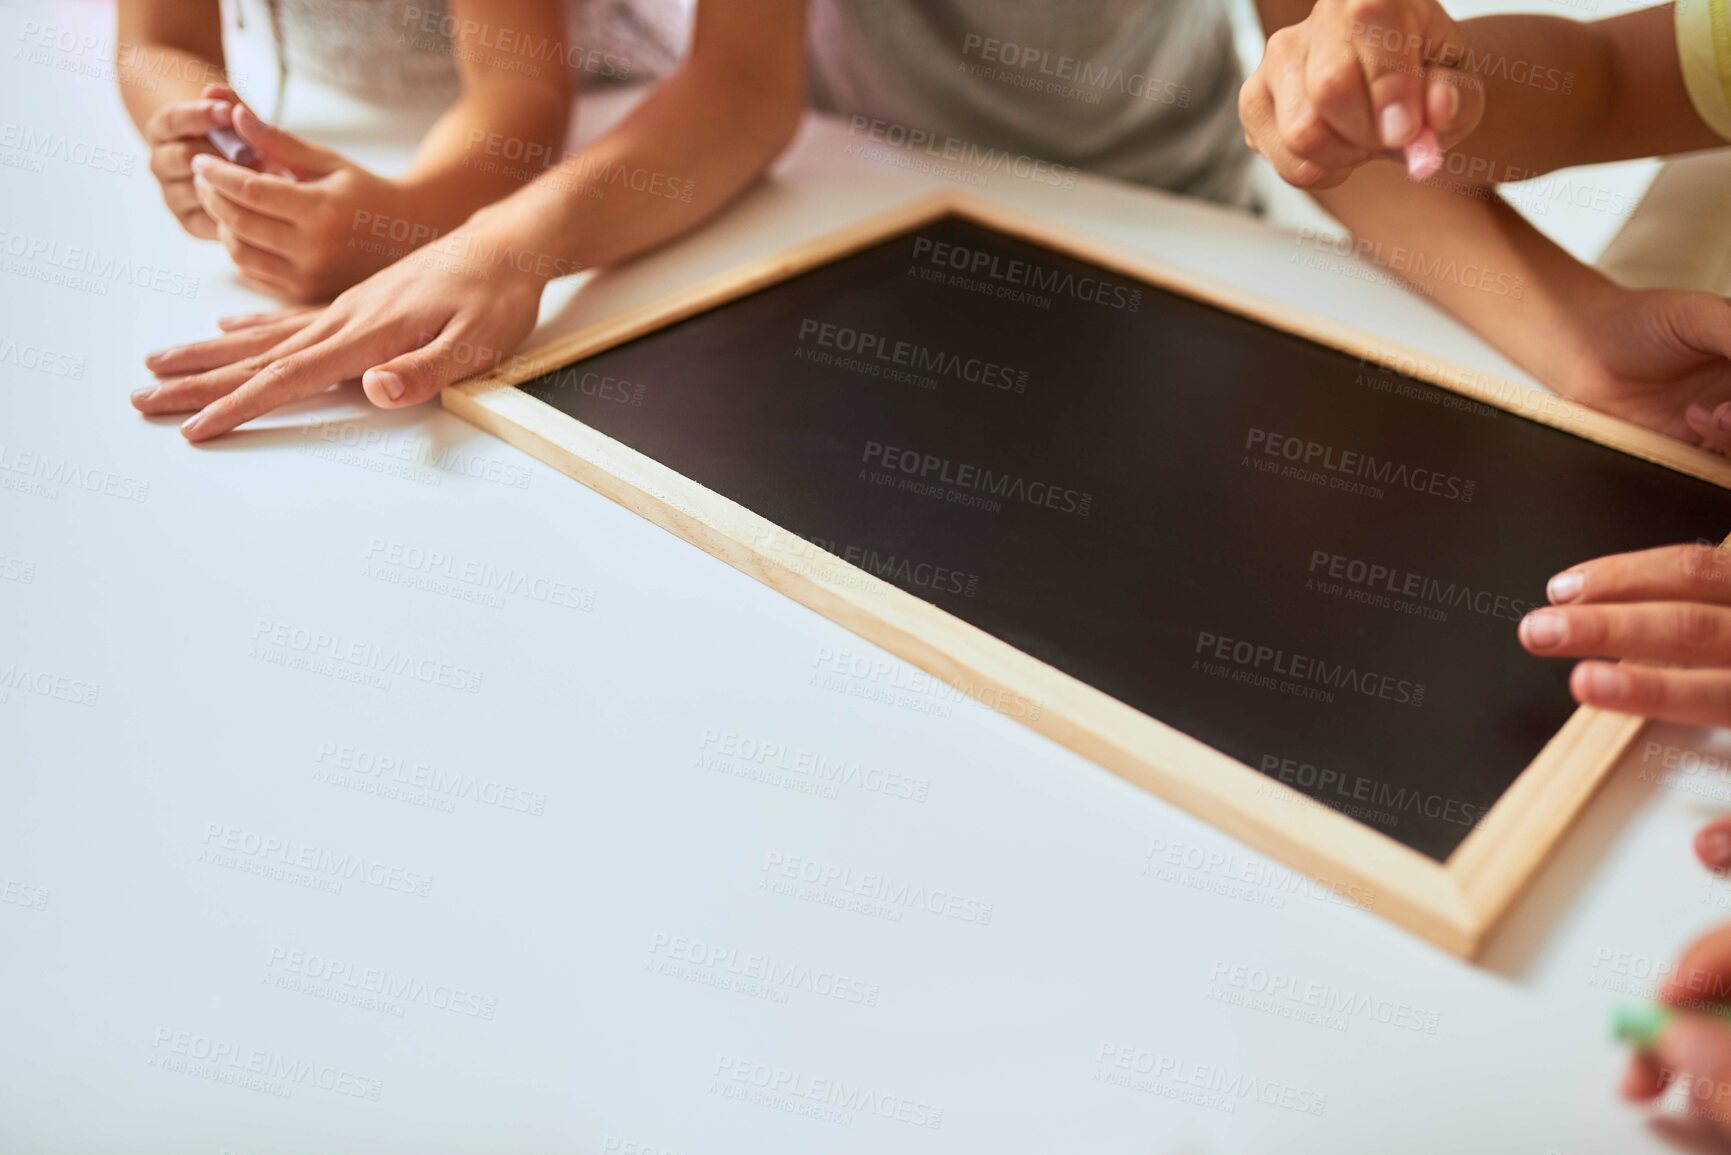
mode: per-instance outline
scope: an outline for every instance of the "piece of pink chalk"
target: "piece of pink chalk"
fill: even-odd
[[[1418,182],[1426,181],[1440,171],[1442,166],[1442,150],[1434,130],[1427,126],[1421,130],[1420,134],[1404,148],[1404,153],[1410,181]]]

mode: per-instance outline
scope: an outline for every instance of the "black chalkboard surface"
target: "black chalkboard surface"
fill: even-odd
[[[612,438],[1039,659],[1441,862],[1573,712],[1565,664],[1536,660],[1519,648],[1514,627],[1558,569],[1601,554],[1683,540],[1720,540],[1731,527],[1731,492],[969,220],[944,218],[526,382],[521,388]]]

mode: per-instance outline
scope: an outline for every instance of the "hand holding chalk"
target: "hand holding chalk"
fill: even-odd
[[[215,127],[206,132],[206,138],[229,162],[249,168],[257,169],[259,161],[258,153],[230,127]]]

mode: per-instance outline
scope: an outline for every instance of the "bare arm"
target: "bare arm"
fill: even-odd
[[[653,248],[701,224],[751,185],[792,137],[804,108],[804,0],[701,0],[691,57],[617,128],[506,199],[479,211],[466,224],[348,290],[327,308],[248,319],[220,338],[154,355],[147,362],[161,382],[134,395],[133,404],[146,413],[194,413],[181,430],[193,442],[217,436],[276,407],[358,375],[374,403],[393,408],[424,402],[450,383],[486,370],[516,347],[534,326],[542,290],[549,279],[582,268],[616,262]]]
[[[456,30],[451,47],[462,85],[462,94],[425,135],[412,166],[399,180],[413,189],[426,208],[424,218],[442,231],[462,222],[476,209],[516,190],[524,183],[523,168],[538,168],[558,158],[568,124],[572,97],[569,70],[561,49],[566,37],[564,6],[559,0],[453,0],[450,16]],[[521,159],[499,164],[502,155]]]
[[[472,227],[540,257],[557,272],[610,264],[655,247],[699,225],[753,183],[790,140],[803,112],[805,65],[804,0],[705,0],[698,8],[692,50],[686,63],[663,83],[616,128],[521,191],[476,215]]]
[[[167,105],[198,100],[205,85],[226,83],[218,0],[120,0],[117,6],[116,71],[121,97],[135,125],[143,132],[156,113]]]
[[[1467,170],[1491,172],[1494,180],[1521,179],[1568,166],[1671,154],[1727,144],[1700,117],[1685,88],[1674,32],[1672,5],[1667,4],[1591,23],[1536,15],[1490,16],[1461,23],[1465,52],[1459,67],[1485,84],[1485,117],[1458,150],[1482,163]]]
[[[1490,341],[1508,357],[1561,394],[1693,443],[1710,441],[1700,415],[1731,398],[1731,307],[1723,298],[1703,293],[1639,293],[1623,289],[1563,251],[1489,189],[1468,188],[1463,195],[1436,184],[1413,184],[1395,164],[1374,163],[1355,170],[1337,186],[1312,192],[1318,202],[1354,234],[1359,252],[1387,268]],[[1304,15],[1308,0],[1260,0],[1265,26],[1272,30]]]

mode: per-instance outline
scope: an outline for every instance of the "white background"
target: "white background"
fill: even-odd
[[[215,316],[264,304],[232,279],[222,254],[172,227],[113,91],[105,10],[43,5],[0,9],[0,243],[0,1087],[0,1152],[307,1152],[919,1151],[1591,1153],[1664,1149],[1613,1093],[1623,1056],[1606,1038],[1607,1012],[1731,904],[1693,862],[1688,837],[1731,796],[1719,771],[1665,775],[1665,750],[1701,749],[1699,733],[1653,730],[1586,814],[1474,967],[1341,902],[1009,720],[915,684],[910,668],[433,406],[381,415],[350,390],[304,404],[201,450],[128,406],[145,351],[210,333]],[[1293,235],[1233,213],[1088,179],[1069,190],[992,177],[987,194],[1121,244],[1493,372],[1520,375],[1429,306],[1343,263],[1303,268]],[[767,183],[712,228],[669,252],[549,296],[546,332],[566,330],[919,195],[933,179],[852,155],[846,126],[813,121]],[[707,760],[725,733],[852,762],[927,784],[924,802],[851,787],[829,798],[717,771]],[[798,859],[959,896],[989,922],[900,908],[890,919],[777,892],[778,866]],[[383,689],[281,664],[312,633],[475,673],[474,694],[399,674]],[[934,1129],[860,1110],[834,1123],[731,1097],[755,1063],[806,1091],[829,1079],[942,1124]],[[435,555],[573,593],[587,610],[513,592],[480,602],[416,587]],[[386,170],[406,160],[382,123],[335,103],[303,106],[299,127]],[[285,851],[365,863],[335,894],[246,870],[269,856],[218,852],[268,839]],[[337,960],[351,992],[374,970],[409,988],[381,1010],[308,993],[303,980]],[[716,984],[756,955],[803,977],[742,992]],[[834,654],[882,661],[841,693],[813,677]],[[406,798],[381,791],[435,771],[485,790]],[[58,158],[95,148],[132,158],[126,174]],[[1150,1069],[1135,1087],[1111,1084],[1104,1053]],[[249,1063],[275,1067],[263,1091],[229,1081]],[[51,283],[65,260],[122,271]],[[618,111],[613,99],[585,106],[585,131]],[[1308,1023],[1305,997],[1350,1008]]]

